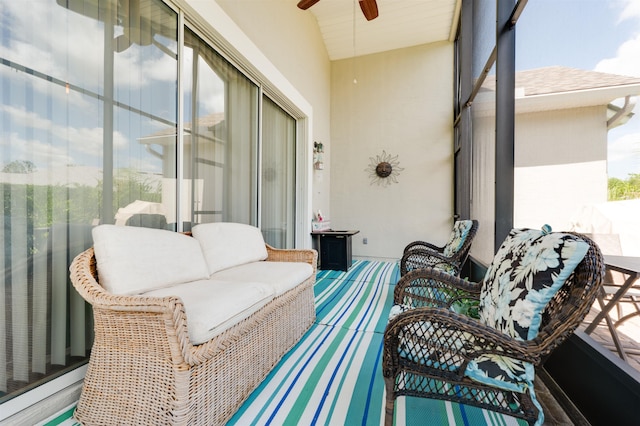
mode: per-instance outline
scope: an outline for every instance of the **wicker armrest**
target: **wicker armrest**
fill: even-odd
[[[176,305],[183,305],[178,297],[171,296],[167,297],[154,297],[134,295],[118,295],[109,293],[100,285],[96,279],[97,275],[96,260],[94,254],[94,249],[90,248],[76,257],[69,268],[71,281],[79,294],[88,302],[95,307],[100,308],[105,308],[120,311],[132,311],[156,313],[163,312],[172,312],[176,309]]]
[[[481,287],[481,283],[470,282],[435,268],[425,268],[412,271],[403,276],[398,282],[394,290],[394,303],[416,307],[422,307],[426,306],[448,308],[457,301],[465,301],[478,300],[480,295]]]
[[[460,268],[460,262],[431,250],[421,249],[414,249],[404,253],[400,262],[401,275],[404,275],[412,270],[429,267],[436,267],[445,270],[450,270],[457,274]]]
[[[444,246],[437,246],[429,242],[423,241],[417,240],[419,241],[414,241],[410,243],[404,248],[403,253],[405,253],[411,250],[419,249],[424,250],[431,250],[440,253],[444,252]]]
[[[462,377],[469,362],[484,354],[494,354],[537,364],[541,361],[539,354],[534,350],[529,342],[515,340],[494,329],[466,316],[457,314],[447,309],[426,307],[411,309],[399,314],[390,320],[384,334],[385,361],[383,367],[383,374],[390,374],[400,363],[406,368],[414,368],[418,370],[424,367],[441,370],[443,375],[458,379]]]
[[[267,261],[274,261],[301,262],[309,263],[314,269],[314,273],[316,272],[317,262],[317,251],[312,249],[278,249],[266,244],[268,256]]]
[[[109,293],[99,284],[94,249],[90,248],[76,257],[70,267],[70,278],[75,289],[94,309],[94,330],[98,333],[103,330],[112,335],[114,329],[123,336],[130,336],[140,333],[143,328],[143,323],[148,336],[144,339],[137,339],[136,343],[141,345],[141,349],[150,344],[150,338],[171,342],[171,357],[175,363],[186,362],[190,364],[198,364],[208,357],[213,350],[202,345],[195,347],[191,344],[188,334],[186,313],[181,299],[176,296],[156,297],[136,295],[117,295]]]

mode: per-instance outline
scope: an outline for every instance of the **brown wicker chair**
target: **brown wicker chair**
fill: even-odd
[[[455,275],[459,275],[460,271],[466,260],[473,240],[477,232],[478,226],[478,221],[474,220],[462,220],[455,222],[448,242],[443,246],[437,246],[431,243],[423,241],[415,241],[407,245],[404,250],[400,263],[400,270],[401,276],[412,270],[428,267],[434,267],[445,270]]]
[[[468,364],[482,355],[495,354],[527,362],[536,367],[577,328],[589,310],[601,285],[605,269],[601,252],[591,240],[573,233],[588,243],[588,252],[541,312],[541,321],[537,336],[530,340],[518,340],[471,317],[454,312],[455,305],[468,305],[479,300],[486,278],[481,283],[472,283],[433,268],[415,270],[402,277],[395,288],[394,297],[399,313],[391,318],[385,331],[382,367],[386,388],[386,426],[393,423],[395,398],[401,395],[446,400],[471,405],[523,419],[532,424],[538,419],[540,405],[534,402],[533,381],[529,382],[532,387],[521,392],[509,391],[472,380],[465,374]]]

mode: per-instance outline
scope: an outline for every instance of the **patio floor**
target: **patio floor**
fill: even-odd
[[[635,316],[627,321],[617,328],[617,333],[624,349],[627,354],[627,361],[630,366],[640,372],[640,316]],[[590,335],[596,341],[616,355],[619,356],[613,342],[611,334],[604,320],[603,319]],[[580,328],[583,330],[588,326],[600,311],[598,303],[596,302]],[[623,311],[623,315],[632,312],[633,307],[626,303],[622,305]],[[614,322],[618,317],[617,309],[613,309],[610,313],[610,317]]]

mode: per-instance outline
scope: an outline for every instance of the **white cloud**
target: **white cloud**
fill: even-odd
[[[52,163],[56,165],[81,164],[85,163],[79,156],[87,155],[96,159],[101,159],[103,154],[103,127],[70,127],[58,124],[51,120],[40,116],[35,112],[29,112],[22,108],[4,105],[0,109],[10,117],[10,121],[18,128],[30,128],[36,133],[41,130],[51,135],[53,139],[49,142],[41,142],[36,140],[24,141],[15,133],[10,136],[11,146],[11,152],[13,159],[23,159],[34,158],[34,163],[41,165]],[[114,132],[113,139],[114,149],[125,147],[129,142],[125,135],[119,132]],[[51,155],[52,161],[46,159]]]
[[[45,165],[56,167],[66,166],[72,162],[72,160],[65,150],[47,143],[34,139],[27,140],[22,138],[16,133],[11,133],[7,139],[3,138],[1,144],[4,145],[10,145],[9,149],[10,155],[5,160],[3,165],[15,161],[23,161],[28,160],[34,163],[40,170]]]
[[[622,179],[626,179],[630,173],[640,173],[640,123],[638,107],[636,107],[635,116],[626,124],[609,132],[608,153],[608,172],[610,177],[616,177]],[[595,67],[596,71],[636,77],[640,77],[640,31],[630,34],[628,39],[619,46],[614,56],[600,61]],[[640,24],[640,0],[625,0],[620,2],[616,2],[612,6],[622,10],[619,16],[619,22],[627,20],[637,20]]]
[[[69,11],[53,2],[48,4],[39,2],[38,7],[44,11],[36,14],[21,2],[10,2],[7,7],[10,15],[5,18],[11,20],[11,34],[7,39],[9,44],[4,47],[3,55],[11,60],[57,78],[79,85],[89,79],[93,79],[102,74],[102,48],[103,32],[99,22]],[[68,29],[63,32],[58,29]]]
[[[640,0],[626,0],[622,3],[625,3],[623,10],[620,16],[620,21],[628,19],[640,18]]]
[[[103,146],[102,110],[100,102],[90,96],[74,91],[66,92],[63,85],[52,85],[50,81],[38,78],[24,79],[7,67],[0,67],[0,78],[7,76],[11,83],[9,96],[16,96],[17,101],[11,105],[0,105],[0,111],[7,115],[12,124],[10,129],[0,129],[4,142],[11,140],[10,156],[14,159],[30,159],[42,167],[72,164],[85,164],[98,165],[102,164]],[[2,57],[46,75],[99,94],[104,94],[104,23],[57,5],[55,1],[38,2],[39,13],[35,13],[21,1],[0,3],[0,19],[11,22],[3,39]],[[156,87],[164,82],[175,82],[177,75],[177,60],[159,51],[142,50],[136,45],[114,57],[114,79],[116,94],[125,100],[135,102],[142,86]],[[140,150],[131,129],[123,122],[123,132],[115,131],[113,135],[114,152],[125,150],[132,146]],[[38,101],[31,112],[20,106],[25,88],[30,88]],[[51,108],[47,112],[41,99],[47,99]],[[33,135],[25,136],[23,129],[32,129]],[[149,164],[149,170],[161,169],[157,164]],[[87,120],[77,124],[78,117],[82,117]]]
[[[629,152],[635,152],[640,153],[640,133],[630,133],[622,136],[609,142],[608,147],[608,156],[610,161],[620,161],[629,158]]]
[[[602,60],[595,66],[595,71],[604,72],[615,74],[640,77],[640,33],[625,42],[617,49],[615,57]]]
[[[620,134],[614,137],[617,133],[613,131],[610,134],[610,139],[608,143],[608,149],[607,153],[608,163],[608,172],[610,177],[616,177],[622,179],[626,179],[630,173],[636,174],[640,173],[640,131],[632,127],[632,131],[626,134]],[[624,126],[620,130],[623,130]]]
[[[616,74],[640,77],[640,31],[638,29],[630,35],[629,39],[620,45],[616,51],[615,56],[601,60],[595,67],[596,71],[611,73]],[[640,0],[620,0],[622,1],[612,2],[611,6],[621,11],[618,18],[620,22],[627,20],[637,20],[640,25]]]
[[[3,47],[3,57],[53,77],[96,92],[101,92],[105,70],[103,66],[104,54],[104,24],[96,19],[92,19],[53,3],[47,4],[39,2],[38,7],[44,10],[40,13],[34,13],[21,2],[8,2],[2,13],[10,15],[4,18],[11,21],[11,35],[6,38],[8,45]],[[175,81],[177,77],[177,61],[160,51],[153,51],[153,58],[149,57],[150,52],[141,53],[139,46],[135,46],[114,56],[114,82],[117,86],[135,89],[159,82]]]

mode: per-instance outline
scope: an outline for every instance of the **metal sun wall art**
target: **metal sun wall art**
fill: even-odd
[[[398,155],[394,156],[386,153],[383,149],[382,154],[369,158],[370,160],[369,166],[364,170],[369,172],[370,183],[385,187],[390,185],[393,183],[398,183],[397,177],[404,168],[399,167]]]

